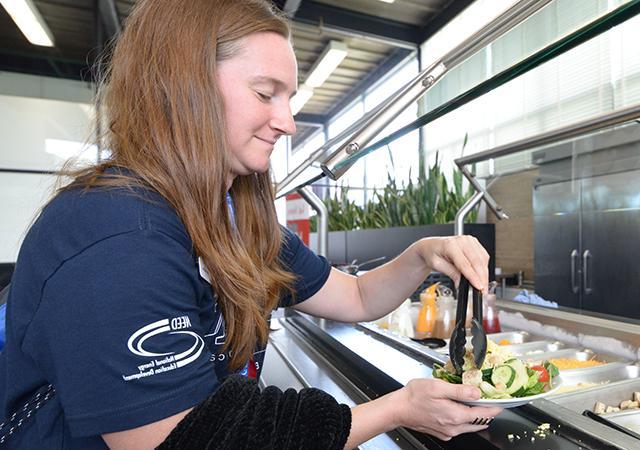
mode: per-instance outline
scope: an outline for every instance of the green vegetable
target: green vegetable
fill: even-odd
[[[482,381],[479,386],[485,398],[494,399],[501,399],[512,398],[508,393],[497,390],[494,386],[487,382]]]
[[[559,375],[559,369],[552,363],[548,361],[545,361],[543,365],[548,372],[551,380],[557,376]]]
[[[522,361],[516,358],[509,360],[504,364],[507,364],[514,369],[515,373],[515,378],[510,386],[508,387],[507,391],[510,395],[522,388],[526,388],[529,380],[529,376],[526,367]]]
[[[504,365],[500,366],[494,367],[492,375],[491,380],[494,386],[496,386],[500,383],[504,384],[507,388],[511,388],[516,377],[516,372],[514,368],[508,365]]]
[[[434,378],[441,379],[450,383],[457,384],[462,384],[462,379],[460,376],[451,373],[438,364],[434,364],[432,374]]]
[[[527,370],[529,377],[526,386],[527,389],[531,388],[536,385],[537,382],[538,384],[539,378],[539,372],[536,371],[529,368],[527,368]]]
[[[512,393],[513,397],[526,397],[540,394],[544,392],[544,388],[546,383],[541,382],[537,382],[536,384],[531,387],[527,388],[522,388],[518,391],[513,394]]]

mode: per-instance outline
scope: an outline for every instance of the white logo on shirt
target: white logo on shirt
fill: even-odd
[[[181,316],[170,320],[166,319],[154,322],[141,328],[132,334],[127,343],[128,349],[136,355],[153,359],[137,366],[139,372],[128,375],[122,375],[124,380],[128,381],[155,375],[172,370],[183,367],[197,359],[201,354],[205,346],[204,341],[198,334],[192,331],[184,330],[192,327],[188,316]],[[160,353],[150,351],[144,348],[145,342],[149,339],[165,333],[170,334],[184,334],[190,336],[194,339],[193,345],[186,350],[179,353],[174,351],[170,352]]]

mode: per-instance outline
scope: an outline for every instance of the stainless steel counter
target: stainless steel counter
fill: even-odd
[[[289,387],[316,386],[332,394],[341,402],[352,405],[372,399],[403,386],[411,379],[421,377],[431,378],[431,368],[434,362],[444,362],[446,353],[432,350],[410,340],[364,324],[347,324],[318,320],[295,312],[287,317],[277,319],[277,330],[272,332],[263,374],[263,383]],[[360,447],[367,449],[371,448],[488,449],[640,449],[640,441],[581,415],[576,411],[549,400],[540,400],[530,405],[505,411],[495,420],[489,429],[479,433],[460,436],[446,443],[425,435],[402,429],[374,439]],[[580,335],[576,322],[580,322],[584,316],[568,315],[561,324]],[[545,439],[537,438],[534,432],[541,423],[549,423],[554,433],[548,433]]]

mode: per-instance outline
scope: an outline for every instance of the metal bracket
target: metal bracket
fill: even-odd
[[[328,252],[328,211],[324,203],[312,190],[309,186],[305,186],[297,190],[297,191],[304,200],[318,213],[317,254],[326,257]]]

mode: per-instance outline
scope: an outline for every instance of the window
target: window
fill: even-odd
[[[464,153],[469,154],[487,149],[639,102],[640,98],[640,56],[634,43],[640,39],[640,18],[636,17],[554,59],[423,127],[426,149],[432,161],[437,150],[443,156],[445,165],[453,166],[452,160],[461,155],[461,144],[465,134],[469,133],[469,143]],[[453,70],[431,89],[424,98],[422,108],[430,110],[551,42],[562,35],[586,23],[625,2],[619,1],[596,1],[556,0],[523,23]],[[525,168],[531,164],[529,153],[521,153],[496,160],[494,169],[487,164],[479,167],[480,175],[488,175],[491,170],[503,172]],[[432,45],[428,41],[423,48],[424,55]]]

